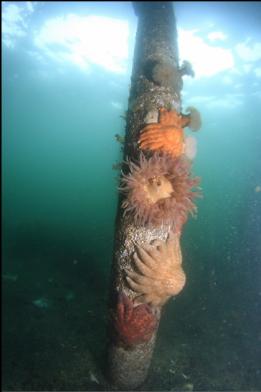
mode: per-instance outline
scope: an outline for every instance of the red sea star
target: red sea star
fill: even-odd
[[[156,317],[151,308],[146,304],[142,304],[134,307],[134,304],[122,291],[119,296],[116,313],[116,315],[114,318],[114,327],[117,334],[117,338],[128,347],[141,343],[143,343],[150,340],[156,327],[157,327],[158,321]]]

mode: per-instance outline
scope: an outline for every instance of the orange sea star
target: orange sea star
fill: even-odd
[[[141,135],[139,141],[139,147],[143,150],[158,150],[163,151],[168,153],[174,157],[177,157],[183,154],[185,145],[184,134],[183,128],[190,125],[190,115],[178,114],[176,110],[170,111],[162,107],[159,111],[159,122],[146,125],[141,131]]]

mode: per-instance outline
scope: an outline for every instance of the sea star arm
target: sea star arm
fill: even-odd
[[[171,142],[177,138],[177,135],[183,135],[183,133],[182,128],[179,128],[171,126],[163,126],[165,127],[155,128],[149,128],[141,134],[139,141],[139,143],[146,141],[150,139],[154,140],[156,138],[155,137],[167,139],[170,138],[169,142]]]
[[[135,292],[143,294],[149,293],[151,292],[151,288],[153,285],[153,279],[151,279],[147,277],[137,273],[130,271],[128,271],[127,276],[126,278],[130,286]]]
[[[150,142],[142,143],[140,147],[142,148],[140,149],[147,150],[162,150],[164,146],[164,142],[158,142],[152,141]],[[164,150],[167,152],[170,150],[166,149]]]
[[[184,137],[183,133],[182,128],[178,129],[170,129],[159,131],[155,134],[151,135],[149,131],[142,135],[139,141],[140,145],[140,148],[146,150],[146,149],[153,150],[163,150],[170,153],[174,156],[179,156],[183,153],[184,147]]]
[[[139,256],[143,263],[151,269],[156,269],[157,267],[157,260],[155,260],[155,258],[157,255],[156,249],[151,245],[149,244],[145,244],[141,247],[142,246],[137,246],[137,252]]]
[[[145,275],[149,276],[153,276],[153,271],[151,271],[151,268],[150,268],[140,259],[136,253],[133,256],[134,261],[135,265],[139,272]]]
[[[171,232],[166,242],[166,248],[169,258],[173,264],[174,265],[178,265],[182,264],[182,256],[179,237],[176,233]]]
[[[126,296],[122,293],[120,293],[119,297],[119,301],[117,306],[117,310],[118,314],[122,321],[124,319],[129,321],[132,315],[133,307],[131,302],[128,298],[127,296]]]
[[[138,246],[136,247],[137,251],[137,257],[148,269],[152,270],[156,269],[156,267],[155,260],[149,255],[145,249],[140,246]]]
[[[135,282],[137,286],[136,288],[138,289],[140,285],[140,290],[144,285],[148,284],[151,285],[151,277],[150,279],[147,275],[143,275],[139,273],[137,273],[133,271],[128,271],[127,273],[127,277],[131,279],[131,281]]]
[[[176,124],[179,120],[179,116],[177,112],[173,111],[168,111],[168,110],[164,108],[160,108],[162,109],[159,109],[159,122],[160,124],[169,125],[176,125]]]
[[[154,123],[146,125],[141,131],[141,135],[142,134],[148,131],[152,131],[155,130],[155,132],[158,130],[162,129],[162,124],[158,123]]]
[[[138,304],[139,303],[145,303],[150,304],[153,306],[161,306],[172,296],[165,296],[164,299],[162,297],[153,295],[154,294],[145,294],[137,296],[134,302]]]

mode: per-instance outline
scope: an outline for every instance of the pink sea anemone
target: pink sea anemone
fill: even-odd
[[[141,153],[138,163],[129,162],[129,174],[123,175],[120,189],[127,195],[121,207],[125,209],[124,214],[133,214],[133,219],[135,224],[152,226],[169,225],[174,232],[179,232],[187,219],[188,213],[196,213],[196,207],[192,201],[200,193],[192,191],[193,187],[197,186],[199,182],[199,178],[191,178],[190,174],[191,163],[184,157],[174,158],[165,153],[157,153],[148,159]]]

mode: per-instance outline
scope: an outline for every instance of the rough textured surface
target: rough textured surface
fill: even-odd
[[[144,374],[145,376],[147,374],[153,352],[154,345],[155,341],[155,336],[147,343],[138,345],[131,351],[129,351],[120,346],[112,346],[109,353],[109,361],[111,365],[110,371],[112,382],[116,384],[119,388],[135,388],[141,385],[145,380]],[[125,366],[129,364],[132,366]]]
[[[180,91],[182,84],[181,76],[178,66],[177,38],[175,20],[171,2],[139,2],[134,4],[135,12],[138,17],[138,24],[128,111],[126,121],[126,135],[124,149],[124,159],[136,160],[139,156],[138,141],[140,131],[153,113],[158,112],[159,108],[163,107],[180,111]],[[111,312],[115,311],[117,301],[116,300],[119,291],[123,291],[130,299],[134,299],[135,293],[128,288],[126,278],[126,269],[134,268],[131,263],[136,244],[142,245],[156,239],[166,240],[170,229],[168,226],[152,228],[134,225],[131,217],[123,216],[123,211],[120,206],[122,200],[119,200],[119,207],[116,222],[115,245],[112,274]],[[142,384],[146,378],[152,355],[157,332],[156,330],[148,342],[134,346],[131,350],[125,348],[118,342],[111,339],[108,355],[109,361],[108,365],[110,378],[114,384],[121,388],[134,388]],[[166,75],[169,79],[169,72],[174,77],[174,83],[166,83],[162,74],[155,80],[155,72],[164,69],[164,63],[167,67]],[[160,318],[160,309],[157,309],[158,320]]]

